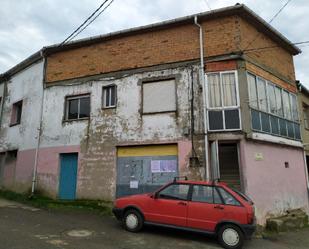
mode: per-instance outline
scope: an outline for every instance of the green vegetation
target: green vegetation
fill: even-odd
[[[71,210],[90,211],[95,212],[104,215],[111,215],[112,203],[108,201],[96,200],[84,200],[64,201],[51,199],[47,197],[38,194],[31,197],[26,194],[21,194],[6,190],[0,189],[0,197],[13,201],[33,206],[33,207],[51,209]]]

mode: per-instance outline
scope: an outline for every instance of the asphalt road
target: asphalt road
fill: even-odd
[[[116,220],[111,217],[104,217],[94,214],[90,214],[86,212],[61,211],[55,210],[50,211],[37,209],[0,199],[0,249],[99,249],[156,249],[160,248],[165,249],[171,248],[184,249],[208,249],[221,248],[214,238],[207,237],[203,235],[153,227],[144,228],[142,232],[135,234],[124,231]],[[303,229],[296,232],[284,233],[273,239],[255,239],[246,242],[244,248],[259,249],[309,249],[309,229]]]

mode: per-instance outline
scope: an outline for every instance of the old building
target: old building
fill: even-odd
[[[37,142],[39,134],[40,119],[40,115],[43,93],[43,62],[40,53],[36,53],[21,63],[11,69],[0,77],[0,169],[0,186],[17,191],[26,191],[30,189],[31,185],[37,149]]]
[[[247,193],[255,202],[258,221],[261,225],[269,215],[275,215],[289,209],[302,208],[308,211],[308,193],[298,111],[293,57],[301,51],[243,4],[225,8],[164,22],[71,42],[62,46],[57,45],[43,48],[41,52],[44,62],[44,72],[42,103],[37,105],[36,117],[41,116],[40,135],[35,138],[38,150],[34,176],[37,189],[55,198],[70,199],[80,198],[111,199],[123,195],[151,191],[177,175],[186,175],[193,179],[220,179]],[[0,134],[3,142],[10,144],[7,134],[11,128],[7,128]],[[13,109],[12,103],[6,100],[7,110]],[[39,106],[43,106],[42,115],[39,115]],[[22,147],[18,147],[17,161]]]

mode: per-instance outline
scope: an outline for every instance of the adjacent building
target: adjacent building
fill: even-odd
[[[301,208],[308,211],[308,198],[307,179],[301,131],[293,58],[300,50],[243,4],[225,8],[150,25],[71,42],[62,46],[56,45],[42,48],[39,60],[17,73],[2,81],[0,85],[6,88],[19,75],[31,73],[31,67],[38,70],[30,74],[38,81],[22,80],[17,87],[25,90],[22,97],[11,98],[11,91],[7,91],[3,98],[3,108],[0,134],[2,154],[8,156],[13,149],[21,166],[27,161],[18,159],[24,149],[31,151],[31,159],[21,172],[34,170],[34,181],[36,189],[54,198],[69,199],[82,198],[111,200],[118,196],[151,191],[176,176],[186,175],[192,179],[219,179],[247,193],[255,202],[258,222],[263,225],[266,218],[294,208]],[[16,127],[34,141],[32,146],[20,134],[14,148],[9,132],[16,134],[9,125],[8,119],[14,112],[14,103],[28,98],[26,90],[35,85],[37,93],[33,105],[23,106],[20,123]],[[25,110],[32,112],[32,131],[23,128],[29,121]],[[20,181],[18,177],[20,168],[16,167],[11,186],[18,186]],[[3,159],[1,168],[8,170],[11,166]]]
[[[298,85],[298,96],[299,106],[301,125],[301,129],[302,139],[304,147],[304,153],[306,164],[306,172],[307,178],[308,180],[309,170],[309,91],[304,85],[297,81]],[[308,182],[308,187],[309,185],[309,180]]]

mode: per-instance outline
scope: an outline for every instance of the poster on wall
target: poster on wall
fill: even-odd
[[[138,187],[138,181],[134,180],[135,181],[130,181],[130,188],[133,189],[137,189]]]
[[[160,170],[160,160],[152,160],[151,163],[151,172],[154,173],[158,173],[162,172]]]
[[[151,163],[151,172],[154,173],[161,173],[176,172],[177,168],[177,160],[152,160]]]

